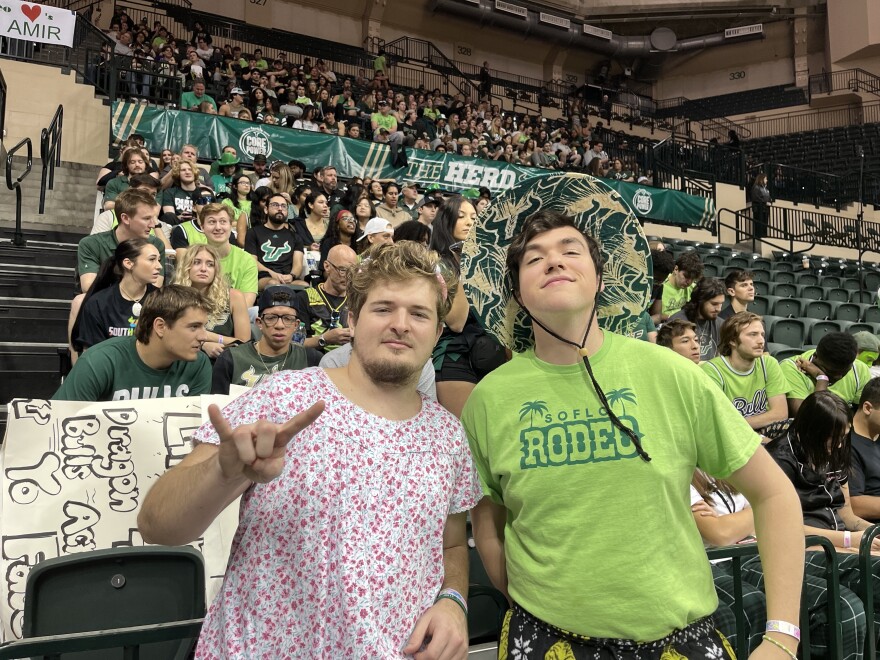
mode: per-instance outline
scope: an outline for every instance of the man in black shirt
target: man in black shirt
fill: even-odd
[[[295,304],[298,318],[306,324],[306,338],[304,346],[326,352],[351,341],[351,333],[348,326],[347,287],[348,269],[357,266],[358,260],[356,253],[350,247],[340,244],[331,248],[324,263],[325,281],[300,293]]]
[[[258,285],[261,291],[270,286],[296,283],[306,285],[300,280],[303,264],[303,243],[287,225],[288,205],[286,198],[279,194],[274,194],[268,200],[268,213],[266,225],[255,226],[248,230],[245,241],[245,250],[255,258],[259,273]]]
[[[880,522],[880,446],[877,441],[880,434],[880,378],[874,378],[865,385],[860,400],[859,406],[852,419],[852,427],[850,435],[851,447],[851,466],[849,482],[850,499],[853,512],[858,516],[872,522]]]

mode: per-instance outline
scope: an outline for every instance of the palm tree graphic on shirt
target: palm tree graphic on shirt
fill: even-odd
[[[522,406],[519,412],[520,417],[519,418],[521,422],[527,416],[529,416],[530,422],[530,427],[534,427],[534,414],[543,415],[547,413],[549,409],[545,401],[540,400],[536,401],[525,402]]]
[[[607,393],[608,404],[613,408],[617,403],[621,403],[622,414],[626,416],[625,402],[636,404],[636,394],[629,388],[623,388],[616,390],[612,390]]]

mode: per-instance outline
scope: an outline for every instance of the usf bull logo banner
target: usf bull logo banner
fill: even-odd
[[[327,134],[269,125],[259,125],[238,119],[178,110],[168,110],[135,103],[118,101],[113,104],[111,129],[117,146],[134,132],[143,135],[152,154],[167,148],[179,150],[184,143],[194,143],[203,157],[217,158],[226,144],[235,146],[242,163],[251,163],[257,154],[265,155],[269,161],[299,159],[309,171],[320,165],[334,164],[340,178],[363,177],[412,181],[421,186],[436,184],[444,191],[457,191],[484,186],[496,195],[523,183],[559,173],[546,170],[425,150],[407,149],[407,167],[393,167],[390,148],[386,145]],[[691,227],[713,228],[715,213],[712,199],[690,195],[676,191],[608,180],[603,180],[641,220]]]

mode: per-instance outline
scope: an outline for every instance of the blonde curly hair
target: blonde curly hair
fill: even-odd
[[[219,254],[215,248],[206,244],[196,244],[188,247],[177,265],[172,283],[190,287],[194,286],[190,277],[190,271],[197,256],[202,252],[207,252],[214,261],[215,269],[215,275],[213,281],[202,294],[209,306],[209,325],[216,325],[223,322],[224,317],[230,313],[230,297],[229,292],[230,288],[223,273]]]
[[[195,179],[194,180],[196,185],[199,185],[201,173],[196,163],[190,159],[181,158],[178,162],[174,163],[170,171],[170,175],[175,185],[180,185],[180,168],[185,165],[191,166]]]

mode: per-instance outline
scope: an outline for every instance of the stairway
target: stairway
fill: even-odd
[[[76,260],[76,246],[82,235],[59,232],[48,228],[44,231],[25,231],[28,245],[22,248],[11,244],[12,229],[5,227],[0,230],[0,440],[5,433],[7,412],[6,405],[12,398],[50,398],[60,385],[62,365],[66,359],[66,331],[71,299],[74,293],[74,268]]]
[[[97,190],[95,185],[99,168],[93,165],[65,162],[55,169],[54,190],[47,190],[45,215],[38,214],[42,164],[39,158],[34,158],[32,171],[22,183],[22,226],[27,229],[71,232],[77,234],[88,234],[93,223]],[[0,200],[0,228],[14,228],[16,194],[4,188]],[[25,157],[14,156],[13,161],[13,179],[25,169]]]

